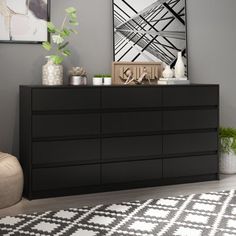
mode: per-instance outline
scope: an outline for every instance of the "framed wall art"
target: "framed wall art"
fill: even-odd
[[[41,43],[48,40],[47,21],[51,20],[50,19],[50,0],[0,0],[0,43]]]
[[[121,62],[121,61],[132,62],[161,62],[174,67],[179,52],[181,50],[187,73],[187,60],[186,25],[186,0],[113,0],[114,48],[114,61]]]

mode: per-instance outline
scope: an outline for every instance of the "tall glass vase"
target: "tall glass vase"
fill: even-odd
[[[49,58],[51,57],[46,57],[48,61],[47,62],[42,68],[42,84],[45,85],[53,86],[54,85],[63,85],[63,66],[61,65],[54,64],[54,62]]]

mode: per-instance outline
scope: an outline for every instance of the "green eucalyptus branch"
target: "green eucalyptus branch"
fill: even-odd
[[[72,52],[66,47],[69,45],[69,41],[65,39],[70,38],[71,34],[76,34],[79,32],[74,28],[79,25],[78,24],[77,15],[77,11],[74,7],[70,7],[65,9],[66,14],[63,20],[60,28],[57,28],[52,22],[48,22],[47,24],[47,28],[51,38],[51,43],[49,42],[44,42],[42,45],[45,50],[50,51],[52,50],[55,51],[55,54],[49,56],[54,63],[56,64],[60,64],[63,62],[64,58],[70,56]]]

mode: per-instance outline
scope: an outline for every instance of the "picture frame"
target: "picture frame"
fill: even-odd
[[[113,61],[127,61],[134,62],[138,61],[143,62],[160,61],[174,69],[177,59],[178,52],[181,51],[185,66],[185,75],[188,76],[188,56],[187,27],[187,0],[175,0],[161,1],[149,0],[145,1],[141,0],[112,0],[113,20]],[[156,22],[167,20],[165,27],[162,29],[154,23],[149,24],[150,28],[145,28],[145,17],[151,17],[150,16],[153,12],[160,13],[160,18],[155,15],[151,21]],[[141,38],[147,36],[145,40],[145,46],[143,49],[141,46],[137,47],[137,41]],[[149,47],[151,42],[154,49],[152,52],[159,52],[155,54],[145,49],[147,45]],[[153,9],[149,9],[145,14],[145,9],[159,3],[161,5]],[[160,46],[162,43],[166,48],[170,48],[170,53]],[[133,41],[131,40],[135,35],[139,37]],[[158,45],[159,41],[155,41],[156,37],[162,42]],[[127,42],[122,44],[122,39]],[[146,53],[145,57],[139,56]],[[129,33],[128,37],[126,37],[125,33]],[[141,26],[136,26],[138,22]],[[144,17],[139,17],[143,14]],[[160,35],[157,34],[160,30]],[[150,23],[146,21],[147,24]],[[140,30],[143,26],[144,28]]]
[[[51,0],[11,0],[11,6],[6,5],[3,0],[2,6],[0,4],[0,43],[11,44],[41,44],[46,41],[50,41],[50,35],[47,29],[47,22],[50,21],[51,15]],[[1,13],[1,7],[12,16],[12,20],[15,15],[15,21],[10,23],[14,27],[15,37],[13,34],[12,39],[6,39],[5,36],[7,31],[3,34],[3,25],[4,17]],[[22,33],[21,29],[24,28],[19,22],[23,23],[27,21],[28,18],[28,25],[30,25],[33,33],[28,32],[24,34]],[[9,7],[14,7],[15,10],[18,6],[19,14],[15,13],[17,12],[11,13],[13,10]],[[23,6],[24,3],[27,4],[25,14],[20,11],[24,11]],[[22,17],[21,21],[18,20]],[[13,2],[17,2],[17,4]],[[16,25],[13,24],[16,23]],[[2,28],[2,34],[1,32]],[[18,14],[18,19],[17,17]]]

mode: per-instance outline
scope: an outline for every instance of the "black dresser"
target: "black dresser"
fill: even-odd
[[[115,86],[93,87],[95,86],[77,87],[64,86],[56,87],[34,86],[20,86],[20,159],[25,173],[25,196],[30,199],[45,197],[75,194],[169,184],[211,180],[218,179],[218,139],[219,117],[219,85],[188,85],[186,86],[131,86],[127,87]]]

